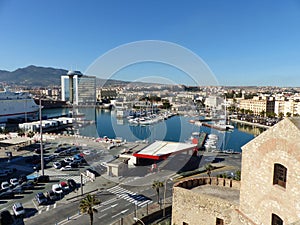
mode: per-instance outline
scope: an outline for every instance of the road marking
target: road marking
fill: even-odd
[[[98,217],[100,219],[106,216],[108,214],[103,214],[102,216]]]
[[[56,208],[57,204],[56,202],[53,206],[53,208]]]
[[[36,205],[34,200],[32,198],[32,201],[36,209],[39,210],[38,206]]]
[[[50,207],[50,206],[49,204],[46,208],[46,211],[49,211]]]
[[[111,206],[100,211],[101,212],[105,211],[109,209],[113,208],[119,204],[113,204],[115,205],[111,205]]]
[[[126,213],[129,209],[125,209],[127,210],[124,210],[112,216],[112,218],[113,218],[122,214]]]

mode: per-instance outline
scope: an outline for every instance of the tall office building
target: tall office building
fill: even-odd
[[[70,104],[81,105],[95,105],[96,103],[96,77],[94,76],[87,76],[78,71],[69,71],[66,75],[62,75],[61,78],[62,100],[65,101],[69,102]]]

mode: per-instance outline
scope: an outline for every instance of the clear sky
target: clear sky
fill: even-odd
[[[253,0],[249,1],[235,0],[190,0],[186,1],[172,0],[97,0],[93,1],[71,0],[53,0],[49,1],[31,0],[22,1],[16,0],[0,0],[0,69],[12,71],[18,68],[34,65],[85,71],[93,61],[110,50],[124,44],[136,41],[147,40],[159,40],[176,43],[190,50],[203,59],[213,72],[221,85],[264,85],[287,86],[300,86],[300,0]]]

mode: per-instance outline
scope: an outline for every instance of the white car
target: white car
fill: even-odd
[[[57,194],[62,194],[63,192],[63,191],[59,184],[53,184],[52,187],[52,191],[56,193]]]
[[[54,168],[59,169],[60,169],[62,165],[60,165],[62,164],[58,162],[54,162],[53,165]]]
[[[62,171],[69,171],[74,169],[69,165],[66,165],[68,166],[62,167],[59,169]]]
[[[6,181],[5,181],[1,183],[1,189],[6,190],[4,189],[9,189],[10,188],[10,184]]]
[[[10,179],[10,181],[11,185],[16,186],[20,183],[19,182],[17,178],[14,178]]]
[[[66,158],[65,157],[64,162],[69,163],[71,163],[73,160],[70,158]]]
[[[21,216],[25,214],[25,210],[22,205],[22,203],[15,203],[12,208],[15,215],[16,216]]]

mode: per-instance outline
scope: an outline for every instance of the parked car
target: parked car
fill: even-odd
[[[49,155],[51,156],[44,157],[44,161],[47,162],[48,162],[52,160],[57,156],[54,155]]]
[[[7,190],[0,193],[0,199],[9,199],[14,198],[14,192],[11,190]]]
[[[2,190],[6,190],[10,188],[10,186],[9,182],[5,181],[1,183],[1,188]]]
[[[66,166],[59,169],[62,171],[69,171],[74,169],[69,165]]]
[[[18,203],[20,202],[16,203],[12,206],[13,213],[14,211],[15,216],[24,216],[25,214],[25,209],[23,207],[22,203]]]
[[[53,184],[52,187],[52,191],[55,192],[55,193],[60,195],[63,194],[63,191],[59,184]]]
[[[62,167],[61,163],[59,162],[54,162],[53,165],[54,168],[59,169]]]
[[[71,190],[70,189],[67,182],[63,181],[61,182],[60,182],[59,186],[62,188],[63,192],[67,193]]]
[[[65,158],[64,161],[69,164],[70,163],[72,162],[72,159],[70,158]]]
[[[71,190],[73,191],[74,190],[77,188],[77,183],[72,179],[68,179],[67,182],[70,189]]]
[[[47,175],[42,175],[38,177],[37,178],[37,182],[44,183],[46,183],[50,181],[50,177]]]
[[[48,201],[44,194],[41,192],[40,192],[36,194],[35,198],[39,205],[46,204]]]
[[[24,175],[20,175],[19,179],[19,183],[21,183],[21,184],[28,181],[28,180],[27,176],[23,174]]]
[[[26,181],[28,182],[23,182],[20,186],[25,190],[29,190],[34,189],[34,181]]]
[[[3,210],[2,212],[1,210],[0,217],[0,224],[13,224],[14,221],[12,216],[10,212],[7,210]]]
[[[57,196],[55,192],[52,190],[50,190],[46,192],[46,196],[49,200],[53,201],[57,200]]]
[[[15,186],[19,184],[19,182],[17,178],[14,178],[10,179],[10,181],[11,185]]]
[[[11,190],[16,194],[19,194],[24,193],[24,188],[20,185],[18,185],[16,186]]]
[[[72,167],[70,168],[78,168],[79,167],[78,163],[73,162],[68,165]]]

